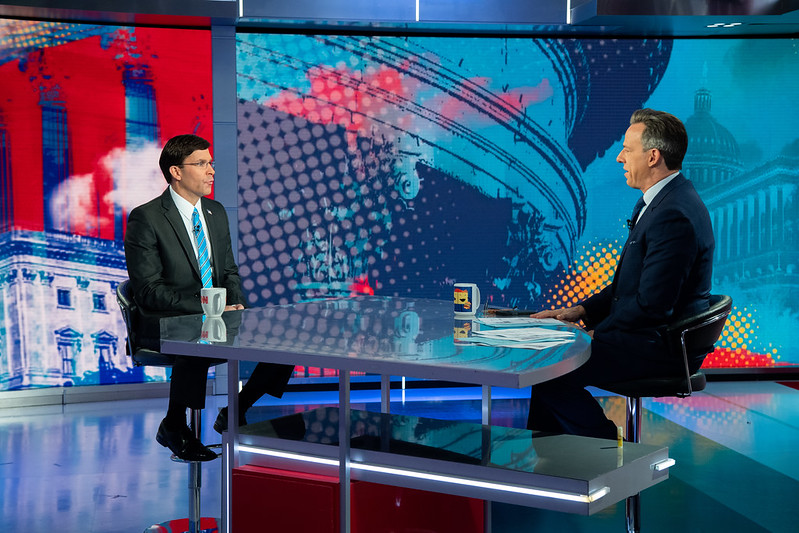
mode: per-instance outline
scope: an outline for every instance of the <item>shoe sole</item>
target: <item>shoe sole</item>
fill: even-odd
[[[176,459],[182,462],[209,462],[219,457],[219,454],[213,452],[215,457],[204,459],[184,459],[180,457],[177,453],[168,446],[165,439],[161,438],[157,433],[156,438],[157,443],[166,448],[170,449],[173,455],[173,460]]]

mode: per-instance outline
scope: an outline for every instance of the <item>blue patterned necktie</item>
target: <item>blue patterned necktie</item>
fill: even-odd
[[[193,230],[198,250],[198,260],[203,288],[212,287],[212,279],[210,262],[207,243],[197,209],[195,208],[192,215],[192,220]]]

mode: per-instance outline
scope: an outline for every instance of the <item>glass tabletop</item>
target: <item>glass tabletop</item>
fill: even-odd
[[[320,300],[287,305],[226,312],[221,319],[209,319],[196,315],[165,318],[161,322],[162,352],[240,360],[264,361],[427,378],[520,388],[556,377],[579,367],[590,356],[590,337],[578,328],[566,325],[548,327],[571,330],[576,334],[571,342],[539,350],[501,346],[485,346],[466,343],[464,337],[481,326],[473,321],[454,318],[452,301],[372,296]]]

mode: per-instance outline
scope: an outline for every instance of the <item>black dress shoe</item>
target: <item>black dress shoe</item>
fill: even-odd
[[[228,411],[227,407],[223,407],[220,411],[214,423],[213,428],[216,432],[222,434],[223,432],[228,430]],[[244,412],[239,412],[239,426],[247,425],[246,417]]]
[[[189,428],[185,424],[180,428],[176,430],[168,429],[165,424],[165,419],[160,424],[156,437],[157,442],[163,446],[169,448],[177,458],[186,461],[210,461],[217,458],[217,454],[204,445],[194,436]]]

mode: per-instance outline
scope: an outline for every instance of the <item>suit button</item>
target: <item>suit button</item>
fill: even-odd
[[[616,302],[620,299],[618,297],[614,296],[613,299],[614,302]]]

